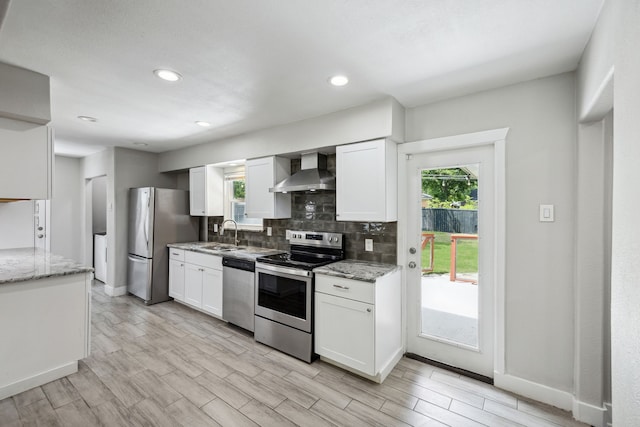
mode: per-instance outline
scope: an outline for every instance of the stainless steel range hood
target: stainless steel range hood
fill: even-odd
[[[303,154],[301,160],[301,170],[280,182],[273,187],[269,189],[270,192],[279,193],[308,191],[325,190],[335,190],[335,177],[327,169],[327,160],[325,155],[315,152]]]

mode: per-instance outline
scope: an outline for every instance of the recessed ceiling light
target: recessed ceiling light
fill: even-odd
[[[144,147],[148,146],[148,144],[143,142],[133,142],[133,145],[137,146]]]
[[[153,71],[155,72],[154,73],[157,77],[166,81],[174,82],[179,80],[183,77],[178,73],[174,71],[165,69],[157,69]]]
[[[78,119],[89,122],[97,122],[97,119],[93,117],[87,116],[80,115],[82,116],[77,116]]]
[[[330,78],[329,81],[332,85],[337,86],[343,86],[349,83],[349,78],[343,75],[335,75]]]
[[[203,127],[209,127],[212,125],[208,122],[202,121],[196,121],[195,123],[200,126]]]

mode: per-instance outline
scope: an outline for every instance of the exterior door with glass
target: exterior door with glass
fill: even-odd
[[[495,194],[494,149],[491,144],[476,147],[418,153],[407,156],[405,164],[408,260],[407,279],[407,352],[488,377],[493,377],[494,365],[494,310]]]

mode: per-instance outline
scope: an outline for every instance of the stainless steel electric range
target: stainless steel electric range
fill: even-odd
[[[313,309],[314,279],[312,270],[317,267],[344,259],[344,236],[339,233],[300,231],[287,231],[290,243],[290,252],[256,258],[255,271],[256,288],[255,309],[255,327],[254,336],[255,340],[310,363],[314,359],[313,342]]]

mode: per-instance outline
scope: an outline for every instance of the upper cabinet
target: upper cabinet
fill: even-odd
[[[397,148],[396,143],[388,139],[370,141],[340,146],[336,147],[336,220],[341,221],[369,221],[388,222],[397,220]]]
[[[189,173],[190,193],[190,214],[193,216],[219,216],[223,215],[223,191],[224,177],[222,169],[209,165],[190,169]]]
[[[53,140],[51,128],[2,118],[0,129],[0,176],[0,199],[50,199],[52,195],[53,181]]]
[[[271,156],[263,158],[247,160],[245,164],[246,188],[245,200],[246,204],[245,211],[246,216],[252,218],[291,218],[291,195],[288,193],[273,193],[268,190],[290,175],[290,167],[291,161],[286,158]]]

